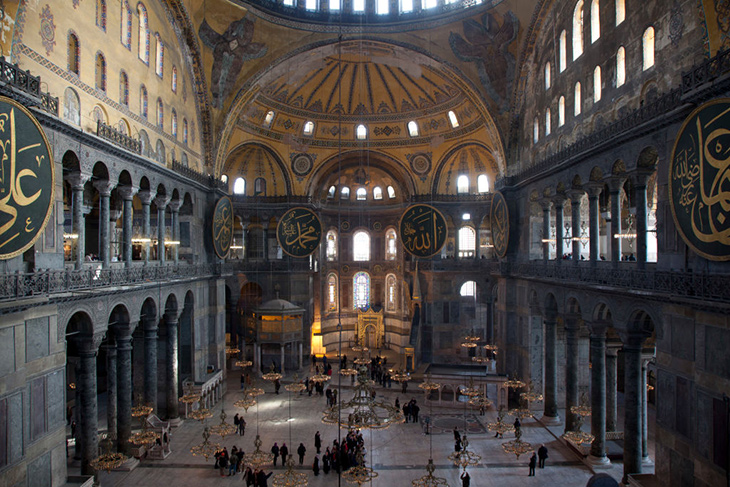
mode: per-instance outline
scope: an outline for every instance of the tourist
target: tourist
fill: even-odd
[[[299,464],[302,465],[303,463],[306,450],[305,446],[301,442],[298,448],[297,452],[299,456]]]
[[[277,460],[279,456],[280,450],[276,442],[275,442],[271,449],[271,453],[273,454],[273,465],[276,466],[277,464]]]
[[[280,454],[282,461],[282,465],[285,467],[288,454],[288,448],[284,442],[280,448]]]
[[[321,445],[321,440],[320,433],[318,430],[315,435],[314,441],[314,445],[317,451],[317,455],[318,454],[320,453]]]
[[[529,468],[529,472],[528,476],[535,476],[535,469],[537,462],[537,457],[534,451],[528,463]]]
[[[548,451],[544,444],[541,444],[541,445],[538,450],[537,453],[539,459],[538,466],[540,468],[544,468],[545,464],[545,461],[548,457]]]

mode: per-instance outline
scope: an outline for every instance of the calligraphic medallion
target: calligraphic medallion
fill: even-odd
[[[50,218],[53,209],[55,185],[55,167],[49,143],[42,128],[30,111],[12,99],[0,97],[0,176],[0,259],[8,259],[21,254],[30,248],[39,238]]]
[[[297,207],[291,209],[285,213],[279,221],[276,234],[278,242],[283,251],[288,255],[299,258],[306,257],[313,253],[317,248],[321,240],[322,234],[322,225],[318,217],[312,210],[302,207]]]
[[[222,259],[226,258],[229,252],[233,238],[233,206],[230,198],[226,196],[219,199],[214,209],[212,230],[213,232],[213,243],[215,252],[218,257]]]
[[[399,222],[399,230],[404,249],[412,255],[416,257],[428,258],[440,252],[447,239],[447,225],[444,216],[434,207],[424,204],[415,204],[406,209]]]
[[[669,200],[676,227],[686,244],[696,253],[710,260],[722,261],[730,260],[730,99],[724,98],[709,102],[694,110],[685,121],[676,138],[669,166]]]
[[[510,227],[509,218],[509,212],[506,200],[501,192],[497,191],[493,193],[491,212],[491,234],[495,253],[501,258],[505,257],[508,248]]]

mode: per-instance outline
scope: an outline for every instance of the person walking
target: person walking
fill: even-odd
[[[529,469],[529,475],[527,476],[535,476],[535,469],[537,462],[537,457],[535,452],[534,451],[528,463]]]
[[[313,464],[313,471],[315,476],[318,476],[320,468],[319,465],[319,458],[316,454],[315,457]]]
[[[275,394],[278,395],[280,390],[281,384],[279,379],[276,379],[274,384],[275,386]]]
[[[315,435],[314,441],[314,445],[318,454],[320,453],[321,447],[321,440],[320,433],[318,430]]]
[[[325,454],[323,455],[322,462],[322,469],[324,473],[324,474],[328,474],[330,470],[331,454],[329,450],[329,448],[327,448]]]
[[[462,481],[462,487],[470,487],[470,477],[468,473],[469,472],[464,471],[461,475],[460,477]]]
[[[299,458],[299,465],[303,465],[304,458],[306,450],[305,446],[301,442],[297,450],[297,451]]]
[[[537,452],[538,458],[538,467],[543,469],[545,465],[545,461],[548,457],[548,451],[544,444],[543,445],[542,443]]]
[[[245,472],[243,476],[243,480],[246,482],[246,486],[249,487],[253,486],[254,482],[254,474],[251,468],[252,467],[247,467]]]
[[[275,442],[271,449],[271,453],[274,455],[273,460],[273,465],[276,466],[277,464],[277,460],[279,456],[280,450],[276,442]]]
[[[245,432],[246,423],[245,419],[241,416],[239,420],[239,435],[242,436],[246,433]]]
[[[229,462],[229,458],[228,453],[226,448],[224,447],[223,451],[222,451],[218,460],[218,464],[220,471],[220,476],[223,477],[225,476],[225,470],[227,469]]]
[[[458,430],[456,426],[455,425],[453,432],[455,441],[459,441],[460,443],[461,439],[460,433]]]
[[[288,448],[284,442],[280,448],[280,454],[282,461],[282,465],[285,467],[288,454]]]

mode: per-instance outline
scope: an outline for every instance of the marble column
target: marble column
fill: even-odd
[[[280,349],[281,359],[280,372],[283,376],[285,373],[285,366],[284,368],[285,362],[285,344],[281,344]]]
[[[566,388],[565,386],[566,396],[565,405],[566,413],[565,432],[573,431],[577,431],[578,427],[578,417],[570,411],[572,407],[580,405],[579,400],[578,367],[578,334],[580,326],[580,317],[576,316],[570,316],[565,319],[566,343]]]
[[[107,417],[108,431],[116,437],[117,433],[117,403],[118,399],[117,388],[117,353],[116,342],[112,336],[104,347],[107,355],[107,359],[106,363],[107,369]]]
[[[606,326],[600,323],[591,324],[590,345],[591,371],[591,433],[595,438],[591,445],[589,461],[596,467],[601,466],[610,466],[610,461],[606,454]]]
[[[144,364],[144,403],[153,407],[153,412],[157,412],[157,406],[158,374],[157,370],[158,350],[158,332],[157,321],[155,315],[150,317],[143,317],[142,322],[144,337],[144,351],[145,355]]]
[[[648,446],[648,391],[647,386],[648,382],[647,378],[648,364],[654,357],[654,352],[649,354],[645,353],[642,356],[641,366],[642,388],[641,406],[642,420],[642,463],[645,465],[652,463],[649,457]]]
[[[302,370],[303,368],[303,344],[300,342],[298,346],[299,356],[298,365],[299,363],[299,370]]]
[[[621,239],[614,236],[621,234],[621,208],[620,197],[625,179],[620,177],[612,177],[608,179],[610,195],[611,211],[611,232],[609,237],[611,241],[611,259],[614,265],[618,265],[618,263],[621,259]]]
[[[132,261],[132,241],[131,243],[133,228],[133,207],[132,203],[133,197],[137,189],[131,186],[125,186],[118,189],[123,202],[123,231],[122,254],[125,267],[131,267]]]
[[[117,222],[123,213],[123,208],[121,209],[110,209],[109,225],[110,245],[109,256],[110,254],[110,259],[113,263],[116,253],[116,249],[114,245],[113,246],[116,236],[116,228]],[[120,263],[123,259],[123,256],[119,256],[118,260]]]
[[[99,194],[99,258],[103,268],[108,268],[110,261],[110,236],[109,231],[110,209],[110,199],[111,191],[115,184],[107,180],[99,180],[93,183]]]
[[[542,422],[547,424],[556,425],[561,423],[558,411],[557,402],[557,326],[555,318],[545,318],[545,372],[544,413],[542,418]]]
[[[150,206],[154,195],[152,194],[150,190],[141,190],[138,194],[142,207],[142,233],[141,237],[147,239],[151,239],[150,228]],[[149,256],[150,242],[148,241],[142,244],[144,257],[144,262],[147,266],[149,262]]]
[[[620,343],[607,345],[606,354],[606,431],[613,432],[617,430],[617,359],[618,351],[621,345]]]
[[[542,227],[542,245],[543,261],[546,262],[549,260],[549,254],[550,244],[549,239],[551,238],[550,225],[550,218],[551,200],[544,198],[539,200],[539,203],[542,209],[543,216]]]
[[[131,436],[132,424],[132,418],[131,414],[132,402],[132,330],[128,323],[115,325],[115,336],[117,344],[117,349],[118,361],[117,365],[118,383],[118,407],[117,414],[118,434],[117,438],[119,451],[127,455],[131,454],[131,445],[129,441]]]
[[[162,265],[165,261],[165,235],[166,231],[165,214],[166,207],[170,200],[168,196],[158,195],[154,200],[157,207],[157,251],[158,263]]]
[[[588,195],[589,205],[588,214],[589,212],[589,260],[593,266],[600,258],[600,218],[599,197],[604,185],[593,182],[586,185],[586,191]]]
[[[637,252],[636,256],[637,262],[637,268],[644,270],[647,258],[647,180],[652,173],[640,170],[635,175],[635,183],[634,187],[636,211],[636,236]]]
[[[172,240],[176,243],[171,247],[172,255],[174,263],[177,263],[179,254],[178,255],[180,235],[179,222],[179,210],[181,206],[182,202],[178,199],[170,202],[169,205],[171,212]]]
[[[573,189],[567,193],[571,201],[572,248],[572,257],[573,263],[577,265],[580,260],[582,244],[580,239],[581,229],[581,208],[582,198],[585,193],[583,190]]]
[[[85,221],[83,213],[84,206],[83,195],[85,182],[90,178],[79,172],[72,174],[66,178],[72,188],[73,198],[72,230],[77,236],[76,243],[75,264],[75,269],[81,269],[85,258]]]
[[[97,376],[96,372],[97,350],[102,337],[100,334],[93,337],[83,338],[79,340],[79,374],[77,378],[77,387],[80,391],[79,420],[80,439],[82,444],[81,459],[81,475],[94,475],[94,470],[89,463],[98,456],[98,417],[97,394]]]
[[[179,418],[178,395],[178,315],[176,311],[174,312],[166,312],[164,316],[166,325],[167,335],[166,372],[166,407],[168,420]]]
[[[566,197],[562,195],[556,195],[553,199],[556,215],[555,220],[556,236],[555,234],[556,244],[556,263],[561,265],[564,252],[564,243],[563,239],[564,233],[564,222],[563,205]]]
[[[641,403],[643,382],[641,372],[641,355],[644,336],[640,334],[629,334],[624,342],[623,352],[625,367],[624,394],[624,407],[625,411],[624,422],[624,446],[623,459],[624,463],[623,478],[624,483],[628,483],[628,475],[633,474],[642,474],[642,424]]]

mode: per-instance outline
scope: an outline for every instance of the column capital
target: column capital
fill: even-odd
[[[118,187],[118,192],[121,198],[125,201],[131,201],[135,195],[140,189],[136,187],[131,185],[127,185]]]
[[[567,199],[565,194],[561,193],[557,193],[550,198],[552,202],[556,208],[562,208],[566,199]]]
[[[120,218],[122,214],[122,210],[120,209],[110,209],[109,215],[110,217],[110,221],[115,222]]]
[[[608,330],[608,324],[604,322],[600,321],[593,322],[585,322],[590,331],[590,338],[606,338],[607,328]]]
[[[170,201],[170,196],[164,195],[157,195],[154,199],[154,201],[158,209],[163,209],[167,206]]]
[[[158,331],[158,324],[156,316],[149,317],[145,316],[140,319],[140,323],[142,326],[143,330],[148,331]]]
[[[102,333],[96,333],[92,335],[83,335],[73,339],[76,341],[78,352],[81,357],[92,357],[96,355],[105,336],[105,333],[101,332]]]
[[[138,191],[137,195],[140,199],[142,204],[145,205],[149,205],[153,199],[154,195],[149,189],[146,189]]]
[[[591,182],[585,184],[583,187],[587,194],[589,198],[595,198],[599,197],[602,192],[604,188],[604,182],[591,181]]]
[[[543,211],[550,211],[552,203],[552,199],[545,197],[543,197],[539,199],[538,198],[537,202],[541,207]]]
[[[182,201],[180,199],[176,199],[170,201],[167,206],[168,206],[173,213],[177,213],[182,205]]]
[[[631,176],[633,177],[635,184],[635,188],[644,188],[649,178],[654,172],[654,168],[638,168],[631,172]]]
[[[166,310],[164,314],[165,323],[167,324],[176,325],[178,324],[180,314],[178,310]]]
[[[567,330],[574,331],[578,331],[580,328],[580,324],[582,320],[581,315],[574,313],[570,314],[566,314],[564,318],[565,328]]]
[[[93,185],[97,190],[101,196],[105,197],[109,197],[116,184],[108,180],[98,180],[93,183]]]
[[[622,188],[627,178],[625,175],[614,175],[606,178],[606,182],[608,186],[611,193],[615,193],[619,192]]]
[[[572,188],[566,192],[566,196],[571,200],[571,205],[579,205],[582,197],[586,192],[582,189],[576,188]]]
[[[630,331],[626,332],[621,332],[621,337],[623,341],[623,348],[625,352],[629,350],[641,353],[643,346],[643,341],[647,338],[648,334],[641,332],[635,332]]]
[[[91,178],[91,174],[86,174],[82,172],[76,172],[66,175],[64,179],[71,185],[72,189],[77,190],[83,190],[85,183]]]

